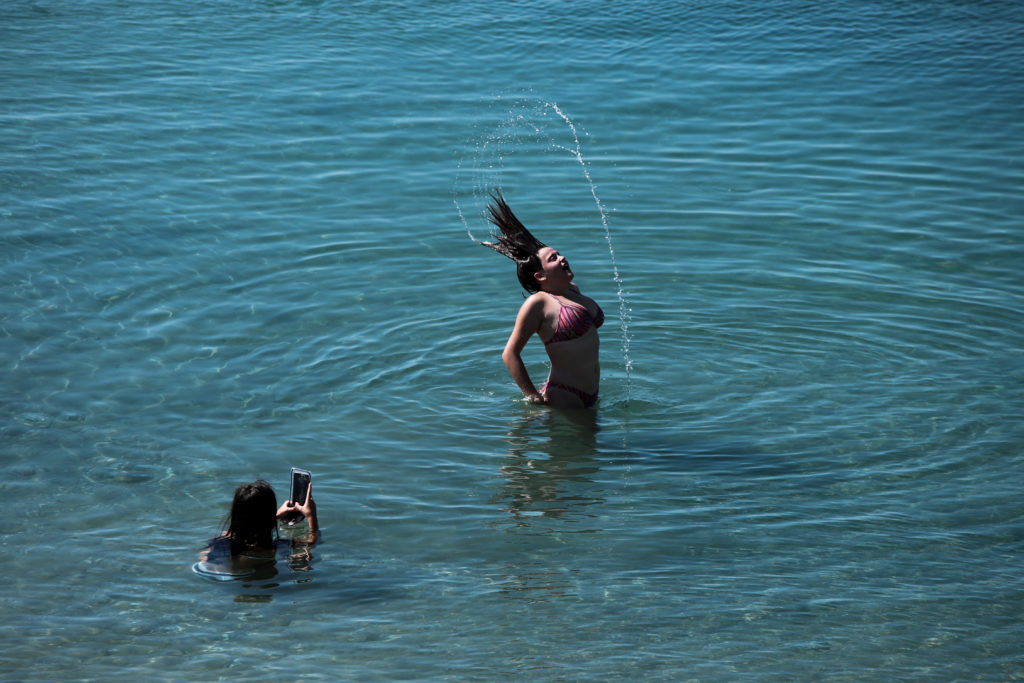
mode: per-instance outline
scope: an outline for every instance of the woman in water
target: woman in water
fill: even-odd
[[[274,491],[269,483],[261,479],[236,488],[230,512],[226,521],[226,530],[210,541],[207,547],[200,555],[200,562],[193,567],[197,573],[222,577],[241,577],[255,574],[258,567],[274,563],[277,540],[278,520],[291,517],[298,513],[308,520],[308,531],[291,539],[293,548],[303,548],[316,542],[318,533],[318,520],[310,483],[304,505],[298,505],[289,500],[278,507]]]
[[[512,333],[501,355],[513,378],[529,402],[549,405],[559,408],[590,408],[597,402],[600,375],[598,328],[604,323],[604,313],[593,300],[583,295],[573,281],[573,273],[564,255],[538,241],[514,215],[497,190],[492,196],[494,204],[488,204],[489,219],[501,232],[493,235],[496,241],[482,243],[515,261],[520,284],[531,294],[520,307]],[[538,392],[530,377],[521,356],[523,348],[535,333],[544,343],[550,362],[550,371],[546,382]]]

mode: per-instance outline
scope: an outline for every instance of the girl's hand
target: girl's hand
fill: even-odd
[[[298,514],[299,512],[298,506],[295,506],[290,500],[284,502],[279,508],[276,513],[276,517],[279,519],[287,519],[292,513]]]
[[[307,489],[306,500],[304,504],[298,505],[289,500],[282,504],[277,513],[277,519],[286,519],[293,515],[300,515],[308,521],[312,542],[317,538],[318,524],[316,512],[316,504],[312,494],[312,486],[310,482]]]
[[[285,518],[293,514],[299,514],[306,518],[315,518],[316,510],[316,505],[313,499],[311,489],[311,483],[307,487],[306,501],[303,505],[299,505],[290,500],[287,501],[280,506],[276,514],[278,519]]]
[[[316,520],[316,504],[312,494],[312,485],[310,481],[308,485],[304,504],[300,506],[295,506],[295,509],[308,519]]]

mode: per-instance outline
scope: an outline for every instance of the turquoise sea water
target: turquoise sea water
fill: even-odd
[[[1010,2],[351,2],[147,2],[13,0],[0,21],[0,486],[5,504],[0,675],[5,680],[781,680],[1011,680],[1024,677],[1024,359],[1024,115],[1024,5]],[[604,306],[601,405],[577,416],[524,405],[499,358],[521,298],[510,262],[471,241],[485,236],[484,191],[498,185],[527,226],[571,258],[582,290]],[[236,485],[262,475],[283,492],[291,465],[312,469],[324,538],[306,572],[281,561],[273,579],[212,583],[189,571],[204,540],[218,532]],[[545,374],[542,345],[533,341],[526,355],[535,378]]]

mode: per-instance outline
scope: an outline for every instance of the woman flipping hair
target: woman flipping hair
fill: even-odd
[[[583,295],[573,281],[573,273],[565,256],[536,239],[514,215],[498,190],[491,195],[494,204],[488,204],[489,219],[501,232],[492,236],[497,241],[481,243],[515,261],[520,284],[531,294],[521,306],[512,332],[502,356],[513,378],[529,402],[547,404],[559,408],[589,408],[597,402],[600,375],[598,328],[604,323],[604,313],[593,300]],[[543,340],[550,362],[550,372],[544,386],[538,391],[530,378],[521,356],[523,348],[535,333]]]

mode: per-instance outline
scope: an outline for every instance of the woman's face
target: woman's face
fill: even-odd
[[[541,266],[541,270],[537,275],[537,279],[542,285],[546,283],[550,286],[558,288],[566,286],[573,281],[573,274],[565,257],[551,247],[543,247],[537,253]]]

